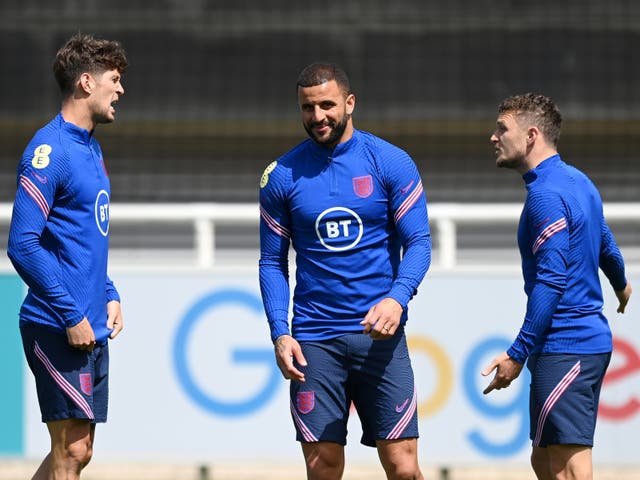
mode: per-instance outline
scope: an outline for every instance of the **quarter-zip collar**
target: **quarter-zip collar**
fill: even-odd
[[[63,130],[72,138],[79,143],[89,145],[93,138],[93,130],[89,131],[65,120],[61,112],[56,116],[62,131]]]
[[[541,162],[538,166],[530,170],[523,175],[524,182],[528,186],[540,177],[545,175],[562,161],[559,154],[555,154]]]
[[[310,139],[312,152],[314,157],[319,158],[332,160],[354,148],[360,140],[360,133],[358,130],[354,129],[352,137],[345,142],[338,144],[332,150],[326,147],[317,143]]]

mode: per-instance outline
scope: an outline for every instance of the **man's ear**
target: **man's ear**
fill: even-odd
[[[347,115],[351,115],[353,112],[355,108],[355,95],[353,94],[349,94],[346,99],[345,101],[346,105],[346,111]]]
[[[95,86],[95,82],[93,78],[89,73],[85,72],[80,75],[79,81],[79,85],[82,90],[87,94],[91,94]]]
[[[540,130],[536,127],[529,127],[528,131],[527,132],[527,144],[529,145],[533,144],[540,134]]]

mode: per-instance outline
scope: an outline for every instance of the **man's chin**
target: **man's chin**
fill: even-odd
[[[114,115],[110,115],[108,116],[101,116],[96,118],[95,121],[96,125],[99,124],[107,124],[112,123],[116,120]]]
[[[319,145],[324,146],[331,146],[332,142],[332,140],[331,135],[321,136],[321,137],[315,134],[312,134],[311,137],[313,141]]]
[[[497,158],[496,161],[496,167],[498,168],[502,168],[513,169],[517,167],[517,161],[516,161],[512,159],[505,159]]]

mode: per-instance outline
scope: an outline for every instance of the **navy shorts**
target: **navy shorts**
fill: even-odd
[[[67,419],[87,419],[93,422],[106,422],[108,398],[108,368],[109,360],[108,343],[96,346],[92,352],[71,348],[65,335],[34,323],[24,323],[20,328],[25,353],[28,364],[35,377],[36,388],[43,422]]]
[[[290,389],[291,411],[297,434],[297,440],[303,442],[331,441],[345,446],[346,442],[348,417],[352,401],[360,419],[363,433],[361,443],[368,446],[376,446],[376,440],[387,440],[418,437],[417,400],[412,369],[403,328],[399,329],[390,340],[375,340],[362,333],[345,335],[328,341],[301,342],[301,347],[307,363],[307,368],[296,364],[296,368],[304,372],[306,379],[304,383],[292,381]]]
[[[593,446],[593,442],[601,387],[611,357],[610,353],[589,355],[579,354],[553,354],[533,355],[529,358],[527,366],[531,373],[530,408],[530,436],[533,447],[545,447],[549,445],[571,444],[589,446]]]

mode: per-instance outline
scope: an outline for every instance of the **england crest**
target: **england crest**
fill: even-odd
[[[92,395],[93,386],[92,383],[92,377],[90,373],[80,373],[79,375],[80,385],[81,391],[85,394],[89,396]]]
[[[372,194],[373,190],[373,183],[371,175],[365,175],[367,176],[353,177],[352,180],[354,192],[357,196],[362,198],[366,198]]]
[[[310,412],[314,409],[315,405],[315,391],[302,391],[297,393],[296,398],[296,406],[298,411],[302,414],[306,414]]]

